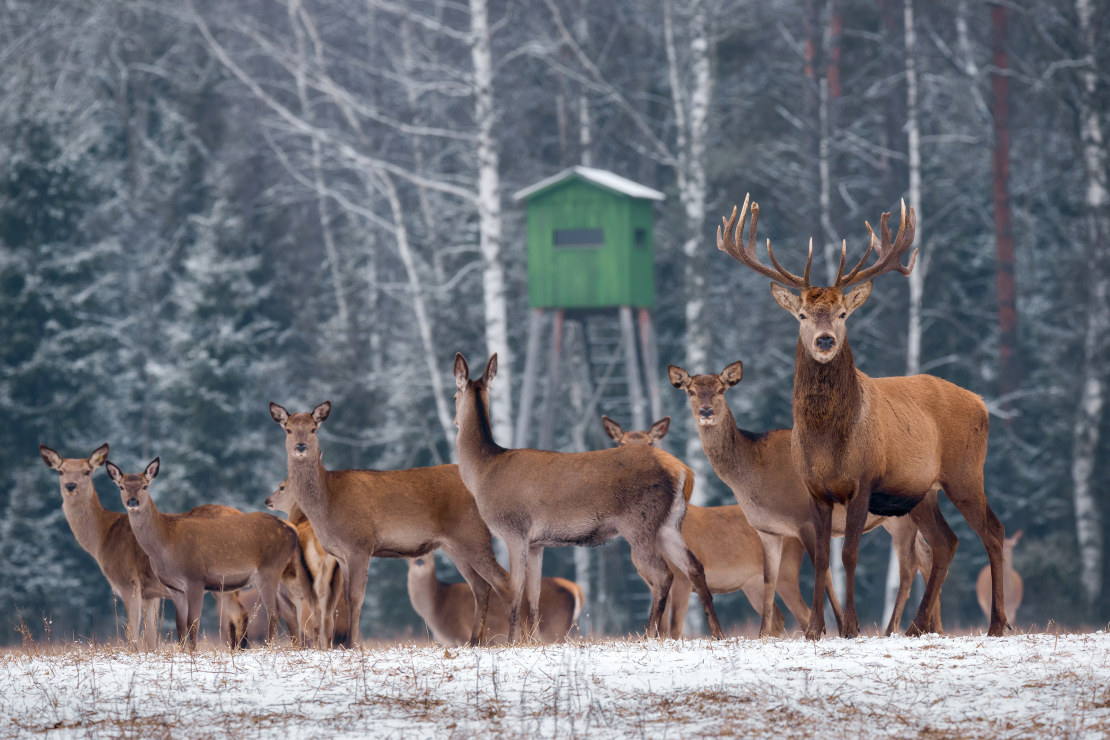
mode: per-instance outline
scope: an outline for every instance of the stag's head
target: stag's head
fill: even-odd
[[[809,284],[813,251],[812,238],[803,276],[799,277],[784,269],[776,259],[767,239],[767,252],[774,269],[760,262],[756,254],[756,228],[759,210],[758,204],[751,203],[751,221],[747,244],[742,246],[744,225],[749,211],[749,197],[738,215],[735,207],[730,218],[724,221],[724,232],[718,227],[717,247],[759,274],[772,279],[771,291],[778,304],[797,318],[800,324],[799,339],[811,358],[820,363],[832,361],[846,342],[846,319],[863,304],[871,294],[873,277],[895,270],[906,276],[912,272],[917,253],[915,249],[906,267],[901,264],[902,257],[913,242],[917,218],[912,207],[907,211],[903,200],[897,238],[892,241],[892,234],[888,226],[889,213],[883,213],[880,223],[881,239],[877,239],[869,223],[865,223],[870,236],[867,250],[854,268],[845,275],[846,242],[842,242],[842,250],[838,273],[833,285],[828,287],[814,287]],[[877,262],[868,269],[863,266],[873,250],[878,256]],[[859,284],[859,288],[846,292],[847,288]]]
[[[651,425],[648,431],[631,431],[625,432],[619,424],[603,414],[601,421],[607,435],[620,446],[653,446],[665,437],[671,422],[671,417],[667,416]]]
[[[292,493],[288,477],[280,484],[275,492],[265,500],[266,506],[271,509],[280,511],[289,514],[296,503],[296,500]]]
[[[456,405],[455,425],[461,428],[468,420],[471,414],[478,414],[478,425],[489,426],[489,393],[498,368],[497,353],[490,356],[482,376],[477,380],[470,380],[468,363],[462,353],[457,353],[454,365],[454,374],[457,390],[454,397]]]
[[[321,453],[317,432],[318,427],[329,417],[331,406],[330,400],[319,404],[311,413],[297,413],[291,414],[283,407],[273,402],[269,404],[270,415],[286,432],[286,450],[290,461],[319,460]]]
[[[106,470],[111,480],[119,486],[122,501],[128,512],[140,512],[149,508],[151,501],[149,490],[149,484],[158,475],[160,464],[160,458],[155,458],[145,469],[143,473],[135,474],[125,474],[114,464],[106,461]]]
[[[73,501],[90,496],[96,496],[91,480],[91,473],[105,464],[110,446],[106,443],[95,450],[88,459],[63,459],[58,453],[44,445],[40,445],[39,450],[44,463],[50,468],[58,472],[63,501]]]
[[[690,376],[685,369],[675,366],[668,366],[668,375],[673,386],[687,393],[692,413],[700,426],[713,426],[729,416],[725,392],[742,380],[742,362],[738,361],[726,367],[720,375],[712,374]]]

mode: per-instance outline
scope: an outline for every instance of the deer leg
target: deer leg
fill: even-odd
[[[281,578],[282,568],[257,571],[252,579],[255,587],[259,592],[263,606],[265,607],[267,619],[266,642],[270,646],[275,642],[278,632],[279,622],[278,595],[281,584]]]
[[[776,590],[796,620],[799,627],[804,628],[808,623],[810,616],[810,609],[803,599],[800,591],[799,574],[804,550],[801,541],[796,538],[787,536],[783,538],[783,544]]]
[[[940,511],[937,498],[937,491],[935,487],[910,514],[928,544],[929,556],[929,571],[926,577],[926,589],[920,606],[907,634],[919,634],[931,628],[930,621],[939,608],[940,590],[946,577],[959,540],[948,525]],[[936,617],[939,622],[939,612]]]
[[[856,495],[848,501],[843,554],[842,558],[846,577],[845,613],[841,637],[857,637],[860,633],[854,597],[854,575],[858,560],[858,550],[868,514],[870,490],[864,487],[857,487]]]
[[[908,598],[914,577],[918,568],[914,546],[914,542],[918,534],[918,526],[908,517],[888,517],[882,525],[892,537],[892,545],[895,549],[899,567],[899,585],[891,617],[885,630],[884,636],[889,636],[897,630],[900,624],[905,604]]]
[[[521,607],[527,571],[529,548],[525,541],[516,539],[502,538],[508,550],[510,563],[509,586],[510,603],[508,605],[509,629],[508,644],[518,644],[521,640]]]
[[[203,586],[190,584],[187,588],[185,602],[187,617],[187,624],[188,646],[190,650],[195,650],[197,644],[200,620],[203,608],[203,600],[205,592]]]
[[[684,572],[698,594],[704,608],[712,637],[719,639],[725,638],[715,611],[712,597],[705,578],[703,566],[687,547],[681,533],[682,518],[674,516],[673,510],[668,519],[658,531],[657,538],[665,556],[678,568]],[[682,504],[684,514],[685,500],[680,498],[677,502]],[[668,568],[667,573],[669,578],[670,572]]]
[[[155,598],[144,601],[144,642],[147,650],[153,651],[157,649],[159,640],[159,629],[158,620],[161,603],[161,598]]]
[[[467,645],[472,646],[477,646],[481,644],[485,634],[485,625],[488,611],[491,588],[489,583],[478,574],[467,560],[460,556],[445,544],[442,549],[453,562],[473,592],[475,605],[471,634]]]
[[[814,561],[815,579],[813,603],[809,622],[805,631],[805,637],[810,640],[819,640],[825,631],[825,626],[823,606],[825,592],[827,586],[831,598],[836,598],[833,589],[828,585],[832,526],[832,505],[825,501],[823,495],[811,489],[809,502],[811,518],[815,531],[815,544]]]
[[[187,648],[189,631],[188,612],[188,603],[185,591],[181,591],[171,590],[171,599],[175,608],[175,624],[177,632],[177,642],[182,648]]]
[[[670,589],[664,614],[664,625],[670,625],[665,634],[673,639],[681,639],[690,598],[694,586],[681,570],[669,568],[673,576],[673,580]]]
[[[345,646],[350,647],[362,644],[362,637],[360,621],[367,583],[370,558],[370,553],[360,553],[344,562],[344,572],[346,579],[346,595],[348,603],[349,623],[349,630]]]
[[[919,531],[915,541],[915,548],[918,561],[923,577],[927,578],[933,567],[933,556],[932,549],[928,544],[923,534]],[[929,632],[942,635],[944,631],[941,616],[941,595],[939,588],[929,613]],[[958,539],[953,532],[953,537],[958,544]]]
[[[127,598],[123,598],[126,617],[125,637],[130,647],[137,650],[139,646],[140,634],[143,612],[143,605],[141,584],[135,582],[124,592]]]
[[[665,630],[662,625],[662,618],[667,606],[669,594],[674,578],[662,554],[657,547],[652,547],[653,543],[645,542],[639,538],[628,540],[634,554],[634,559],[639,565],[640,574],[647,584],[652,594],[652,604],[645,633],[645,638],[665,637]]]
[[[539,603],[542,581],[542,567],[544,552],[543,546],[534,546],[530,548],[526,577],[525,592],[527,597],[528,611],[528,618],[526,630],[526,634],[530,639],[539,640],[540,624],[542,616],[539,611]]]
[[[761,616],[760,637],[770,635],[781,636],[781,614],[779,615],[780,623],[777,631],[773,624],[775,608],[774,598],[781,560],[783,539],[781,535],[767,534],[763,532],[757,532],[761,541],[763,554],[763,577],[761,593],[762,602],[757,605],[754,601],[752,605],[760,611]]]
[[[981,469],[956,480],[946,479],[940,481],[942,489],[964,517],[972,529],[981,539],[988,553],[992,583],[992,602],[990,622],[988,636],[1002,636],[1008,623],[1005,608],[1003,588],[1003,552],[1004,528],[986,501]]]
[[[754,609],[762,608],[765,601],[766,590],[761,580],[751,579],[740,588]],[[785,619],[783,614],[773,600],[773,591],[772,593],[772,605],[769,631],[765,633],[761,632],[761,636],[781,637],[783,635]]]
[[[326,633],[325,638],[327,649],[332,649],[336,636],[336,620],[338,607],[343,591],[343,577],[342,570],[336,562],[332,571],[331,580],[328,592],[326,618]]]

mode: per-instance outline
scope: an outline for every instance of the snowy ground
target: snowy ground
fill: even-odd
[[[72,649],[56,655],[0,654],[0,737],[46,732],[47,737],[233,737],[258,738],[347,737],[742,737],[1105,738],[1110,736],[1110,636],[1099,634],[1058,636],[958,637],[827,639],[815,645],[799,639],[703,641],[609,641],[542,647],[446,650],[435,646],[401,646],[332,653],[271,649],[238,653],[200,651],[193,657],[168,651],[155,655],[136,655],[112,650]]]

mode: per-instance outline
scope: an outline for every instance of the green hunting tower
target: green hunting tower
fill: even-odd
[[[555,312],[547,397],[539,440],[541,448],[551,449],[564,317],[581,321],[585,333],[595,334],[586,341],[590,367],[597,366],[598,384],[605,387],[614,406],[630,414],[634,429],[645,429],[646,399],[656,419],[661,411],[661,400],[655,377],[654,347],[650,311],[655,301],[653,204],[666,198],[664,194],[607,171],[576,165],[516,193],[513,200],[527,202],[527,262],[529,306],[533,309],[515,447],[526,446],[545,309]],[[605,316],[619,315],[619,338],[613,331],[606,353]],[[632,309],[637,309],[644,376],[642,384]],[[619,361],[624,367],[623,374],[614,375],[613,363]]]

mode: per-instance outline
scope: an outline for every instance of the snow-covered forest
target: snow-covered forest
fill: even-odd
[[[867,244],[865,226],[904,200],[918,212],[918,263],[912,277],[884,276],[849,328],[858,366],[873,376],[931,372],[982,395],[992,415],[986,495],[1009,532],[1026,531],[1013,561],[1026,583],[1018,624],[1102,625],[1110,616],[1106,541],[1110,452],[1104,409],[1110,327],[1110,213],[1105,142],[1110,114],[1110,21],[1105,3],[1082,0],[605,0],[10,0],[0,5],[0,262],[0,643],[16,641],[20,617],[40,632],[46,615],[55,634],[114,636],[122,612],[92,557],[79,547],[62,514],[56,475],[41,463],[37,444],[80,458],[109,441],[112,461],[132,471],[161,456],[158,507],[177,512],[209,501],[255,510],[286,475],[283,435],[266,412],[269,400],[302,412],[329,398],[333,415],[319,433],[327,467],[404,468],[453,460],[452,357],[501,356],[491,416],[501,444],[537,446],[549,363],[541,361],[531,420],[518,415],[528,334],[524,207],[511,194],[576,163],[606,169],[667,194],[655,208],[657,368],[663,409],[675,419],[664,444],[698,472],[700,503],[735,503],[703,458],[685,395],[665,384],[668,363],[704,374],[743,359],[744,379],[728,397],[741,427],[760,430],[790,425],[796,322],[774,303],[764,280],[715,249],[715,224],[749,193],[761,204],[761,228],[793,271],[813,236],[816,275],[835,274],[841,238],[857,257]],[[544,572],[584,582],[590,628],[598,635],[642,629],[648,594],[619,542],[586,553],[549,549]],[[629,409],[597,397],[585,343],[616,325],[566,323],[551,448],[570,451],[610,446],[598,419],[605,412],[630,429]],[[974,579],[988,559],[980,541],[946,500],[943,511],[962,541],[941,597],[946,628],[982,626]],[[405,592],[405,561],[374,560],[362,627],[368,637],[424,632]],[[855,595],[863,624],[882,622],[891,538],[878,529],[864,537]],[[740,593],[716,598],[725,627],[756,616]],[[104,505],[122,511],[116,491],[101,471],[94,475]]]

